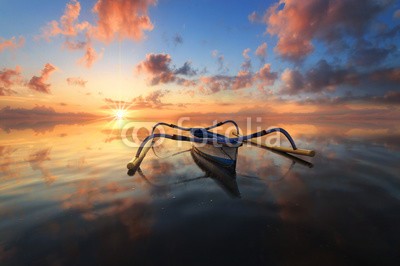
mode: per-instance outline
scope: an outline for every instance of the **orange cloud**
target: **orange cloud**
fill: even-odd
[[[255,54],[255,55],[259,57],[262,62],[264,61],[267,55],[266,51],[267,47],[267,45],[265,42],[263,43],[256,49]]]
[[[153,108],[161,109],[167,106],[169,106],[172,104],[163,102],[162,99],[171,91],[167,90],[155,90],[144,97],[141,95],[132,99],[131,101],[120,101],[107,98],[104,99],[108,106],[102,108],[105,109],[114,109],[117,105],[118,107],[122,106],[126,109],[132,110],[149,109],[155,109]]]
[[[248,88],[252,86],[253,84],[253,77],[251,73],[247,71],[239,71],[237,75],[234,79],[233,81],[232,88],[234,90],[236,90],[244,88]]]
[[[78,62],[81,64],[82,64],[88,68],[90,68],[96,60],[97,61],[100,57],[93,47],[89,44],[87,45],[86,46],[86,51],[84,55]]]
[[[117,1],[109,0],[98,0],[93,9],[93,10],[98,16],[97,26],[95,28],[95,36],[99,39],[105,42],[110,42],[116,39],[120,40],[127,39],[131,39],[137,41],[142,40],[144,36],[143,31],[151,31],[154,27],[148,15],[148,10],[149,6],[157,4],[155,0],[121,0]]]
[[[21,36],[20,36],[18,40],[18,42],[15,37],[13,37],[10,39],[4,39],[0,37],[0,53],[6,49],[15,49],[19,48],[23,46],[25,42],[25,38]]]
[[[278,73],[276,72],[272,72],[271,69],[271,65],[269,64],[264,64],[260,69],[255,75],[255,79],[259,82],[258,87],[259,89],[263,89],[268,86],[272,86],[275,82],[278,77]]]
[[[27,85],[29,89],[39,92],[44,93],[50,94],[50,89],[51,85],[46,83],[51,74],[56,70],[56,67],[52,65],[49,63],[47,63],[42,71],[40,76],[33,76]]]
[[[263,19],[269,34],[278,36],[278,42],[275,49],[283,58],[294,61],[301,61],[311,53],[314,49],[312,42],[313,39],[323,40],[328,45],[339,43],[343,43],[345,37],[350,36],[356,38],[361,38],[369,25],[376,16],[390,5],[392,1],[385,1],[379,2],[372,0],[361,0],[331,1],[309,0],[300,1],[292,0],[282,0],[268,9]]]
[[[65,36],[64,48],[71,50],[76,50],[85,49],[85,55],[77,62],[89,68],[101,57],[94,49],[92,41],[97,40],[108,43],[116,39],[120,40],[127,39],[138,41],[143,39],[145,30],[152,30],[153,26],[148,15],[148,10],[149,6],[157,4],[155,0],[120,0],[116,1],[108,0],[98,0],[94,6],[93,11],[98,17],[97,21],[94,25],[86,21],[78,22],[81,9],[79,1],[75,0],[71,0],[66,6],[65,10],[59,21],[52,20],[43,30],[42,36],[48,40],[52,37],[60,35]],[[84,34],[85,41],[77,39]]]
[[[51,37],[59,35],[72,36],[76,36],[79,32],[84,30],[89,26],[89,22],[84,22],[80,24],[77,22],[80,12],[81,8],[80,3],[76,0],[71,0],[71,2],[67,4],[64,13],[60,19],[60,22],[54,20],[49,23],[45,29],[44,27],[43,34],[46,39],[48,39]]]
[[[4,68],[0,72],[0,96],[3,96],[10,95],[18,93],[10,88],[17,84],[21,83],[21,69],[18,65],[15,69],[16,70]]]
[[[72,86],[76,86],[85,87],[85,86],[87,82],[88,81],[81,79],[83,78],[77,77],[70,77],[66,79],[66,80],[68,84],[68,85]]]

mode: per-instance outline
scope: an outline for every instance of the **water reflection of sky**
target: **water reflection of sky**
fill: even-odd
[[[188,143],[178,147],[170,140],[148,153],[141,166],[142,175],[127,176],[126,165],[136,150],[123,144],[120,139],[120,126],[108,123],[100,122],[88,124],[58,124],[45,127],[41,123],[39,130],[31,125],[8,128],[0,133],[0,258],[2,263],[21,263],[54,264],[98,262],[103,263],[175,264],[195,261],[199,264],[221,263],[242,264],[278,263],[283,264],[303,263],[314,264],[394,263],[399,260],[400,215],[399,142],[400,128],[395,125],[368,124],[364,125],[278,124],[290,131],[300,147],[316,149],[317,157],[305,159],[314,164],[312,168],[266,150],[253,147],[240,147],[236,170],[236,180],[241,198],[232,197],[213,178],[204,178],[206,172],[195,164],[189,151],[168,157],[176,152],[190,150]]]

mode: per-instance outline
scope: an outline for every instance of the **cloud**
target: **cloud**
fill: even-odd
[[[87,42],[83,41],[72,41],[68,39],[64,42],[64,47],[68,49],[69,50],[81,50],[85,48],[87,44]]]
[[[283,84],[281,88],[281,93],[288,94],[294,94],[299,93],[302,89],[303,91],[305,81],[303,75],[298,71],[297,70],[285,69],[281,76],[281,80]]]
[[[255,53],[256,57],[257,55],[261,61],[264,62],[267,55],[266,48],[267,50],[267,45],[265,42],[263,43],[256,49]]]
[[[359,81],[359,77],[358,73],[351,69],[344,69],[337,66],[330,65],[326,60],[320,60],[315,66],[307,71],[305,75],[301,74],[299,71],[287,69],[283,72],[281,77],[283,84],[281,91],[282,93],[291,94],[297,94],[301,92],[313,92],[311,93],[326,91],[334,91],[337,86],[347,84],[356,85]]]
[[[199,81],[200,85],[198,87],[199,91],[204,94],[213,94],[225,90],[237,90],[241,89],[250,88],[256,86],[260,89],[264,89],[269,86],[272,86],[278,77],[278,72],[272,72],[270,64],[266,64],[260,68],[259,71],[254,74],[249,71],[243,70],[239,71],[237,75],[231,76],[224,75],[206,76],[200,77]]]
[[[400,9],[399,9],[395,11],[393,15],[393,18],[398,19],[400,19]]]
[[[151,92],[146,96],[144,97],[141,95],[134,98],[130,101],[122,101],[114,100],[110,98],[105,98],[104,100],[107,104],[111,104],[113,106],[107,106],[103,108],[107,109],[114,108],[114,106],[122,106],[127,109],[132,110],[149,109],[156,108],[161,109],[167,106],[168,106],[172,105],[168,103],[165,103],[161,100],[171,91],[167,90],[156,90],[152,92]]]
[[[271,65],[269,64],[264,64],[260,69],[255,75],[255,79],[259,81],[258,88],[261,89],[265,89],[266,87],[271,86],[274,84],[278,77],[278,73],[276,72],[272,72],[271,69]]]
[[[314,98],[310,98],[303,100],[298,101],[299,104],[307,104],[322,105],[326,106],[330,105],[334,106],[340,104],[340,105],[347,104],[352,104],[359,103],[372,105],[400,105],[400,91],[388,91],[381,95],[361,95],[355,96],[351,94],[345,94],[347,95],[333,97],[325,96]]]
[[[14,94],[18,93],[15,90],[11,89],[14,85],[22,83],[21,82],[21,68],[18,66],[14,69],[3,68],[0,72],[0,96],[5,96]]]
[[[241,70],[243,71],[241,71],[238,72],[237,76],[233,78],[232,89],[235,90],[252,87],[251,86],[253,85],[253,76],[250,72]]]
[[[269,8],[263,18],[264,22],[267,26],[267,33],[278,36],[278,42],[275,48],[276,52],[285,59],[297,62],[301,61],[314,51],[314,47],[312,43],[313,39],[317,39],[329,45],[333,45],[339,43],[345,43],[345,38],[350,37],[360,39],[375,18],[393,2],[391,1],[359,0],[345,0],[331,1],[309,0],[302,1],[290,0],[283,0]]]
[[[85,87],[87,82],[88,82],[88,81],[81,79],[83,78],[77,77],[70,77],[66,79],[66,80],[68,84],[68,85],[72,86],[76,86]]]
[[[59,122],[66,121],[82,121],[95,118],[98,116],[89,113],[77,112],[79,113],[65,112],[57,112],[51,107],[37,105],[31,109],[23,108],[13,108],[9,106],[3,107],[0,111],[0,117],[1,122],[8,122],[8,125],[12,125],[12,127],[16,127],[18,123],[24,122],[21,124],[27,124],[26,128],[35,123],[41,121],[47,123],[59,121]],[[22,128],[19,124],[17,128]]]
[[[250,48],[247,48],[243,50],[242,55],[243,56],[245,60],[242,64],[241,66],[244,71],[249,71],[251,68],[251,60],[249,55],[247,54],[250,52]]]
[[[148,77],[149,84],[153,86],[160,84],[174,83],[186,87],[196,87],[203,94],[213,94],[225,90],[237,90],[256,86],[260,89],[273,85],[278,76],[277,72],[272,72],[270,64],[263,65],[255,74],[250,71],[251,65],[250,58],[248,54],[251,49],[247,48],[242,53],[245,58],[245,62],[242,65],[242,70],[239,71],[237,75],[225,75],[201,76],[195,79],[190,79],[179,77],[181,76],[190,77],[198,75],[198,71],[192,68],[190,62],[185,62],[183,66],[179,68],[172,67],[171,64],[172,60],[170,54],[147,54],[146,59],[142,61],[135,67],[135,71],[140,74],[144,74]],[[214,51],[212,56],[219,56],[218,51]]]
[[[15,37],[10,38],[12,39],[7,39],[9,40],[0,37],[0,53],[4,51],[6,49],[15,49],[19,48],[23,46],[25,42],[25,38],[21,36],[20,36],[18,40],[17,41]]]
[[[78,0],[71,0],[66,6],[64,13],[58,21],[53,20],[44,27],[42,31],[42,37],[49,40],[53,37],[61,35],[65,37],[63,47],[69,50],[85,50],[85,55],[77,62],[89,68],[90,68],[96,60],[100,57],[96,51],[92,42],[96,40],[108,43],[114,40],[118,40],[131,39],[137,41],[142,40],[144,36],[143,32],[152,30],[153,26],[148,15],[148,10],[149,6],[157,4],[155,0],[121,0],[117,1],[107,0],[98,0],[94,6],[93,11],[97,16],[97,20],[94,25],[86,21],[79,22],[79,17],[81,10],[81,6]],[[83,37],[86,40],[78,40]]]
[[[183,39],[181,35],[177,34],[173,37],[173,42],[176,47],[178,44],[182,44],[183,43]]]
[[[86,21],[80,24],[77,22],[80,12],[81,8],[80,3],[76,0],[71,0],[71,2],[67,3],[64,13],[60,19],[60,22],[54,20],[49,23],[43,30],[43,34],[46,39],[48,39],[51,37],[59,35],[71,36],[75,36],[81,31],[87,28],[89,25]]]
[[[253,23],[260,22],[262,21],[260,16],[259,15],[256,11],[253,11],[252,13],[248,15],[248,17],[249,21]]]
[[[377,40],[386,39],[392,39],[396,37],[400,31],[400,25],[397,25],[390,29],[387,29],[387,27],[378,34],[377,34],[376,38]]]
[[[384,85],[395,86],[400,86],[400,68],[384,68],[361,72],[353,68],[349,67],[345,68],[337,65],[330,64],[325,60],[321,60],[314,66],[303,73],[295,69],[285,69],[281,76],[282,85],[279,93],[293,95],[301,93],[310,93],[331,92],[335,91],[338,86],[350,85],[353,89],[358,87],[363,88],[370,86],[377,90],[382,90]]]
[[[396,68],[384,68],[373,71],[369,74],[370,80],[379,82],[393,84],[399,86],[400,84],[400,68],[398,67]]]
[[[169,54],[147,54],[145,60],[139,63],[136,67],[137,73],[145,73],[151,77],[150,83],[152,86],[161,83],[167,83],[175,81],[175,76],[173,72],[170,67],[171,58]]]
[[[251,50],[250,48],[247,48],[243,50],[242,55],[246,60],[250,60],[250,58],[248,54]]]
[[[59,22],[54,20],[49,23],[42,31],[42,35],[45,39],[50,40],[50,38],[60,35],[65,37],[63,47],[69,50],[85,50],[85,55],[77,62],[89,68],[91,67],[94,62],[99,58],[92,44],[93,26],[89,22],[85,21],[79,23],[78,21],[81,9],[80,3],[76,0],[71,0],[66,6],[64,13],[61,17]],[[85,41],[77,40],[80,36],[80,35],[84,35]]]
[[[206,76],[200,77],[200,80],[199,91],[204,94],[213,94],[223,90],[226,90],[232,87],[233,78],[229,76],[223,75],[216,75],[214,76]]]
[[[98,0],[93,9],[93,12],[98,15],[98,19],[97,24],[94,28],[96,38],[108,43],[116,39],[118,40],[129,39],[137,41],[144,39],[144,31],[151,31],[154,27],[148,15],[148,8],[151,6],[156,4],[156,0],[121,0],[117,1],[111,0]]]
[[[46,83],[51,74],[56,70],[56,67],[52,65],[49,63],[47,63],[42,71],[40,76],[33,76],[30,80],[27,85],[29,89],[39,92],[44,93],[50,94],[50,89],[51,85]]]
[[[219,51],[217,50],[213,50],[211,53],[212,57],[217,58],[218,70],[218,71],[225,72],[229,71],[228,67],[225,64],[225,58],[223,54],[219,53]]]
[[[90,68],[96,60],[100,57],[95,50],[91,45],[86,45],[86,51],[84,55],[79,61],[79,62],[88,68]]]
[[[197,70],[195,70],[191,67],[191,63],[189,62],[185,62],[183,66],[175,70],[174,72],[176,75],[193,76],[197,74]]]
[[[135,68],[136,72],[140,74],[143,73],[149,77],[149,84],[152,86],[174,82],[184,85],[189,85],[194,82],[191,81],[177,76],[193,76],[197,74],[197,71],[192,68],[190,62],[185,62],[183,66],[177,69],[170,66],[171,58],[169,54],[147,54],[145,60],[140,62]]]
[[[350,63],[357,66],[367,67],[371,67],[371,66],[375,67],[381,63],[391,54],[397,51],[397,47],[393,45],[386,48],[376,47],[368,47],[368,46],[364,44],[365,45],[361,45],[355,49],[354,50],[351,54],[349,58],[349,63]]]

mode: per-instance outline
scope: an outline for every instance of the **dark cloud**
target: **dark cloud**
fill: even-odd
[[[33,76],[27,85],[29,89],[33,90],[37,92],[50,94],[50,89],[51,85],[46,83],[51,74],[56,70],[56,67],[52,65],[49,63],[47,63],[42,71],[40,76]]]
[[[249,71],[242,70],[238,72],[238,74],[234,76],[221,75],[209,76],[204,76],[200,78],[199,83],[199,91],[204,94],[211,94],[216,93],[220,91],[227,90],[236,90],[258,86],[259,89],[263,89],[269,86],[272,86],[278,77],[278,72],[271,72],[270,64],[266,64],[261,67],[259,71],[254,74]]]
[[[397,25],[390,29],[388,29],[386,28],[379,33],[378,33],[376,37],[378,40],[383,39],[392,39],[396,37],[399,34],[400,30],[400,25]]]
[[[190,62],[185,62],[183,66],[177,69],[176,69],[170,65],[172,60],[169,54],[147,54],[146,59],[138,64],[135,69],[139,73],[143,73],[149,77],[149,84],[153,86],[155,85],[168,83],[175,82],[185,85],[186,83],[190,84],[191,81],[177,76],[192,76],[197,74],[197,70],[194,70],[191,66]]]
[[[398,67],[394,67],[390,68],[384,68],[376,70],[370,73],[370,79],[373,81],[381,83],[386,83],[395,85],[400,86],[400,68]]]
[[[243,54],[245,61],[242,65],[242,70],[236,75],[226,75],[202,76],[197,79],[187,79],[178,76],[194,76],[198,75],[198,71],[192,68],[190,62],[186,62],[183,66],[179,68],[171,67],[171,57],[167,54],[150,54],[146,55],[146,60],[139,63],[136,67],[136,72],[146,74],[149,78],[149,85],[155,85],[169,83],[173,82],[181,86],[190,87],[198,86],[198,90],[204,94],[213,94],[225,90],[235,90],[252,87],[253,85],[257,85],[260,89],[273,85],[278,76],[277,72],[272,72],[270,64],[263,65],[258,72],[254,73],[250,71],[251,65],[251,61],[248,54],[251,49],[244,49]],[[220,56],[218,52],[214,51],[212,56],[216,57]]]
[[[393,18],[398,19],[400,19],[400,9],[399,9],[395,11],[393,15]]]
[[[197,70],[195,70],[191,67],[191,63],[189,62],[185,62],[183,66],[175,70],[174,72],[176,75],[191,76],[197,75]]]
[[[394,45],[390,45],[384,48],[382,47],[375,46],[371,43],[364,40],[359,41],[349,56],[349,63],[352,65],[364,67],[376,67],[387,59],[390,54],[395,54],[397,51],[397,47]]]
[[[282,84],[280,92],[284,94],[290,94],[292,95],[306,92],[311,93],[317,93],[325,91],[331,92],[340,86],[348,85],[354,88],[358,88],[362,89],[372,85],[377,90],[383,90],[385,86],[393,86],[397,88],[400,84],[400,68],[384,68],[361,72],[353,68],[346,68],[336,65],[329,64],[326,60],[320,60],[317,64],[307,71],[304,74],[297,70],[287,69],[281,75]]]
[[[139,63],[136,67],[137,73],[144,73],[150,77],[150,85],[156,85],[160,83],[167,83],[175,81],[175,76],[173,72],[170,68],[171,58],[169,54],[147,54],[145,60]]]
[[[183,44],[183,37],[181,35],[177,34],[173,37],[173,42],[175,46],[180,45],[178,44]]]
[[[299,104],[306,104],[323,105],[325,106],[330,105],[334,106],[340,104],[354,104],[359,103],[377,105],[400,105],[400,91],[388,91],[381,95],[361,95],[355,96],[351,94],[343,95],[344,96],[331,97],[327,96],[314,98],[310,98],[303,100],[298,101]]]
[[[335,90],[337,86],[347,84],[356,85],[359,81],[359,74],[351,69],[344,69],[337,66],[330,65],[326,60],[320,60],[316,65],[307,71],[304,75],[296,70],[287,69],[283,72],[281,77],[283,84],[281,88],[281,93],[292,94],[296,94],[304,92],[312,92],[331,91]]]

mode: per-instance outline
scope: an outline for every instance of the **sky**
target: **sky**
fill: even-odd
[[[400,2],[391,0],[290,0],[272,1],[140,0],[35,1],[1,0],[0,5],[1,14],[0,21],[0,113],[3,118],[27,114],[69,114],[82,112],[100,115],[111,115],[121,108],[132,118],[193,116],[266,115],[285,118],[335,120],[398,119],[400,112],[400,62],[399,58]]]

